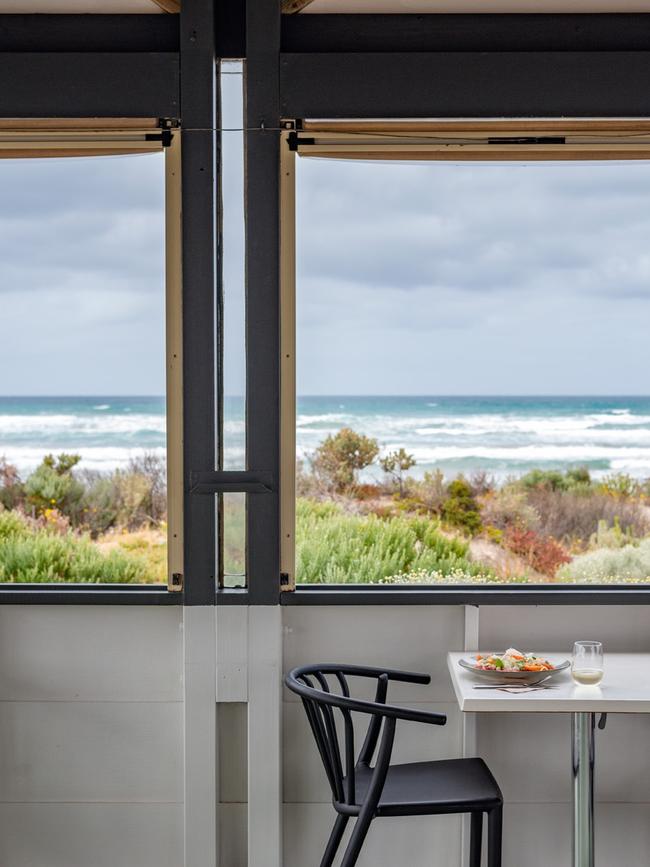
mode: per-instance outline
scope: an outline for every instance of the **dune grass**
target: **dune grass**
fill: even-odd
[[[58,582],[81,583],[151,583],[158,580],[145,556],[116,547],[105,553],[86,535],[80,535],[70,531],[63,534],[35,526],[19,512],[1,511],[0,516],[0,582],[25,583],[49,583]]]
[[[297,581],[301,583],[358,584],[380,583],[388,577],[413,572],[438,574],[442,576],[464,574],[469,577],[484,574],[486,570],[469,562],[467,558],[468,545],[461,539],[441,534],[438,522],[422,516],[397,516],[382,518],[372,515],[357,515],[346,513],[337,503],[317,501],[305,498],[297,501]]]

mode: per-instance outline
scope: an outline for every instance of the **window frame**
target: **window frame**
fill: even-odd
[[[281,474],[280,478],[281,556],[290,577],[279,596],[281,605],[447,605],[650,604],[650,579],[647,585],[519,585],[399,585],[332,584],[312,585],[295,583],[295,553],[296,377],[295,362],[296,328],[295,233],[296,159],[300,154],[319,157],[387,160],[413,158],[423,160],[512,161],[531,160],[650,160],[650,120],[605,118],[549,120],[543,119],[424,121],[322,121],[282,122],[280,167],[281,281]],[[531,138],[531,143],[486,143],[495,136],[506,139]],[[565,137],[565,144],[541,140]],[[393,139],[385,139],[392,127]]]
[[[172,128],[162,128],[156,119],[29,120],[0,121],[0,153],[11,159],[85,157],[163,152],[165,185],[165,268],[167,461],[168,467],[167,499],[168,507],[168,584],[140,584],[22,583],[0,582],[0,604],[105,604],[172,605],[182,603],[181,587],[174,586],[173,575],[183,571],[183,521],[182,498],[183,472],[182,441],[182,307],[180,177],[180,131]]]

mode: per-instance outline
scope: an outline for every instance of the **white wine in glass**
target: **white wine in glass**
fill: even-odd
[[[604,670],[603,646],[600,641],[576,641],[573,648],[572,675],[575,682],[581,685],[598,685],[603,678]]]

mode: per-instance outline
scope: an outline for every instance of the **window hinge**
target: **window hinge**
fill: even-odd
[[[280,587],[281,591],[291,591],[295,590],[295,585],[290,574],[286,572],[280,572]]]
[[[172,133],[171,129],[164,129],[159,133],[151,133],[145,134],[145,141],[161,141],[163,148],[169,147],[172,142]]]
[[[171,592],[181,592],[183,589],[184,581],[184,577],[182,573],[172,573],[169,579],[168,584],[168,590]]]

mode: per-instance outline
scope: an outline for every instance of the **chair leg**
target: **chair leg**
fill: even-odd
[[[502,808],[501,806],[491,811],[488,815],[488,867],[501,867],[502,863]]]
[[[481,867],[482,839],[483,813],[479,812],[472,812],[471,817],[470,852],[469,867]]]
[[[364,814],[363,810],[357,819],[341,863],[341,867],[355,867],[363,844],[368,832],[373,816],[369,811]]]
[[[324,854],[321,863],[320,867],[332,867],[334,860],[346,827],[349,817],[342,814],[338,814],[334,825]]]

